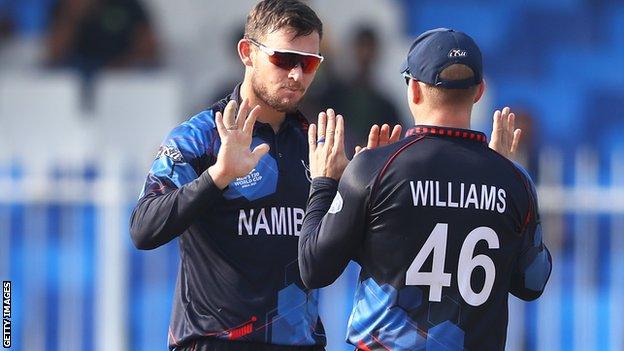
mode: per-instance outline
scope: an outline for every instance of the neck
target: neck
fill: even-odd
[[[258,105],[260,106],[260,112],[257,121],[271,125],[272,128],[276,134],[285,119],[285,113],[274,109],[267,104],[256,96],[252,87],[251,81],[246,76],[240,88],[240,94],[242,99],[247,99],[251,107]]]
[[[468,108],[460,107],[455,108],[451,107],[447,107],[443,109],[424,109],[415,113],[414,120],[416,124],[421,124],[444,127],[467,129],[470,129],[471,112],[472,106]]]

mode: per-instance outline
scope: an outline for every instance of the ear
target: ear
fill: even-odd
[[[413,79],[409,80],[408,90],[408,94],[409,102],[414,104],[418,104],[423,101],[422,100],[422,89],[420,85],[421,83]]]
[[[480,83],[478,87],[477,92],[473,101],[475,103],[476,103],[480,100],[484,93],[486,88],[486,82],[484,78],[483,78],[481,83]]]
[[[240,58],[242,62],[245,66],[253,66],[252,55],[251,43],[247,40],[245,39],[241,39],[238,43],[238,53]]]

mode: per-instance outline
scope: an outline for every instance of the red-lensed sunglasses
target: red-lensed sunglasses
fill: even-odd
[[[315,72],[324,58],[323,56],[314,54],[290,50],[272,49],[250,38],[246,39],[259,48],[263,52],[267,54],[271,63],[280,68],[290,70],[299,65],[301,66],[303,73],[307,74]]]

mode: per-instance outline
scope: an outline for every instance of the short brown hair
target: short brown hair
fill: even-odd
[[[450,89],[428,85],[426,87],[427,94],[431,99],[431,103],[435,105],[455,105],[472,103],[477,90],[477,85],[464,89]],[[447,67],[440,72],[440,78],[448,81],[469,79],[474,77],[474,71],[469,67],[462,64],[454,64]]]
[[[316,31],[321,39],[323,34],[322,23],[314,11],[307,5],[297,0],[263,0],[256,5],[251,11],[247,17],[245,28],[245,37],[257,39],[265,35],[285,27],[289,27],[294,31],[295,37],[306,36]]]

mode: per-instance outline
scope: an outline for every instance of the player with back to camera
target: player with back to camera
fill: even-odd
[[[551,272],[551,256],[543,243],[535,188],[526,171],[487,146],[485,134],[470,129],[471,109],[484,93],[481,52],[475,42],[466,34],[448,29],[437,29],[423,33],[413,42],[402,71],[406,79],[408,104],[416,124],[401,141],[356,155],[346,168],[341,161],[344,126],[341,118],[330,115],[325,125],[310,126],[309,139],[312,186],[299,244],[299,266],[303,281],[310,288],[320,288],[330,284],[338,277],[351,259],[362,267],[346,339],[360,350],[501,350],[505,348],[508,293],[527,301],[539,298]]]

